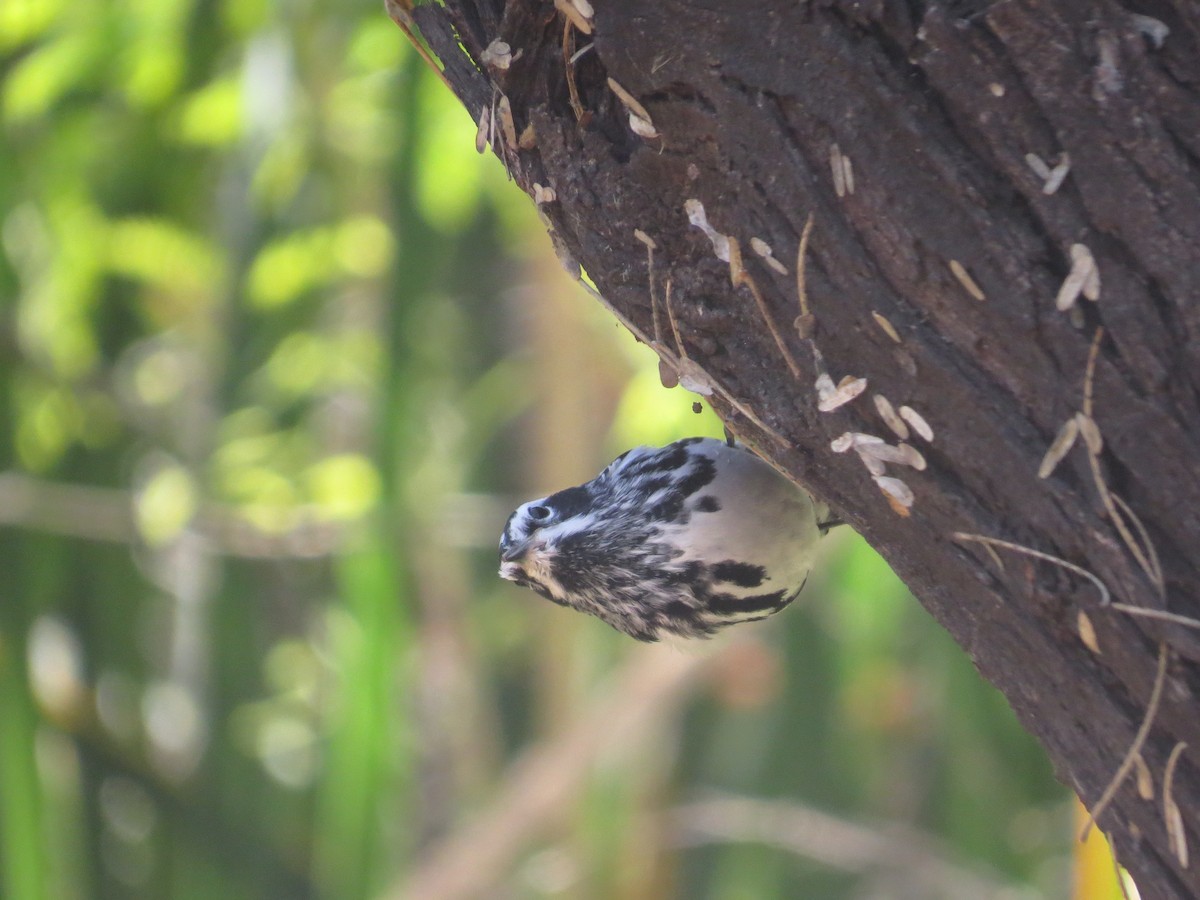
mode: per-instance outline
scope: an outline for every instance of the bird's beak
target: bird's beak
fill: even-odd
[[[522,558],[528,552],[531,542],[527,540],[525,541],[518,541],[500,548],[500,559],[502,563],[506,563],[513,562]]]

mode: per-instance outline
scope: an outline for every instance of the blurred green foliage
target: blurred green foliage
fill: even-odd
[[[842,534],[808,589],[808,602],[731,645],[646,649],[495,579],[494,544],[505,514],[517,501],[590,474],[627,445],[721,431],[717,420],[659,385],[654,362],[558,272],[529,204],[494,158],[474,154],[472,121],[421,64],[375,1],[6,0],[0,7],[0,573],[0,896],[7,898],[394,897],[440,868],[493,866],[484,897],[912,897],[938,865],[1021,898],[1064,895],[1070,823],[1067,795],[1004,704],[861,540]],[[716,660],[628,742],[607,748],[574,789],[534,813],[513,800],[499,834],[472,829],[549,745],[589,715],[633,659],[677,666],[680,652]],[[800,827],[812,808],[858,827],[854,853],[822,852],[822,829]],[[908,841],[903,859],[872,844],[863,835]]]

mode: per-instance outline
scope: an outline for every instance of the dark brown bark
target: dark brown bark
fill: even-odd
[[[570,33],[571,49],[596,42],[572,67],[580,101],[573,110],[564,55],[564,19],[549,1],[448,0],[415,13],[422,35],[444,63],[448,80],[476,121],[498,91],[510,99],[518,134],[532,124],[537,145],[501,149],[519,186],[551,185],[558,200],[542,206],[559,241],[583,264],[609,302],[646,333],[652,332],[646,254],[634,228],[657,241],[655,278],[670,280],[688,354],[787,443],[780,443],[716,395],[712,402],[734,429],[830,504],[879,550],[1041,740],[1063,780],[1094,805],[1135,737],[1151,695],[1160,645],[1170,649],[1162,703],[1142,755],[1154,779],[1155,800],[1141,800],[1131,777],[1100,821],[1147,899],[1200,896],[1200,866],[1182,867],[1168,842],[1163,813],[1163,772],[1173,746],[1186,741],[1173,787],[1193,851],[1200,851],[1200,720],[1196,700],[1200,632],[1100,607],[1094,586],[1066,570],[1000,549],[1003,570],[983,547],[952,540],[955,531],[999,537],[1070,561],[1096,574],[1122,603],[1199,616],[1200,452],[1200,10],[1192,0],[951,0],[843,0],[716,3],[597,0],[593,36]],[[1147,578],[1107,514],[1082,443],[1043,481],[1038,464],[1060,426],[1082,408],[1085,362],[1098,325],[1105,329],[1095,371],[1094,416],[1105,441],[1099,460],[1104,479],[1145,524],[1166,575],[1162,593]],[[890,467],[916,494],[909,518],[894,512],[855,454],[835,454],[829,442],[847,430],[892,437],[870,401],[873,392],[921,411],[935,432],[924,472]],[[798,310],[794,270],[799,235],[809,214],[816,220],[806,269],[817,346],[832,376],[867,377],[868,393],[834,412],[817,412],[814,351],[790,326]],[[803,377],[793,377],[746,288],[731,287],[729,270],[683,212],[690,198],[701,200],[714,227],[740,241],[750,273],[780,323]],[[1054,308],[1076,242],[1088,246],[1098,262],[1102,296],[1071,316]],[[661,138],[638,138],[606,79],[611,77],[642,102]],[[1031,152],[1052,164],[1069,153],[1070,173],[1053,195],[1025,158]],[[473,62],[496,37],[521,54],[505,73]],[[854,191],[838,198],[830,172],[832,144],[853,162]],[[793,274],[777,275],[749,250],[752,235],[767,241]],[[959,262],[986,296],[977,300],[950,269]],[[1097,653],[1080,639],[1080,612],[1095,626]],[[902,343],[885,335],[873,312],[893,323]]]

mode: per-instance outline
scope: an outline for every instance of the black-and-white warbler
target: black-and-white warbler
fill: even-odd
[[[531,588],[555,603],[597,616],[620,631],[642,641],[654,641],[668,634],[690,637],[708,636],[726,625],[765,618],[791,603],[801,591],[810,570],[816,542],[831,523],[828,510],[748,450],[713,439],[692,437],[659,448],[637,447],[619,456],[593,480],[521,505],[507,520],[500,542],[500,577]]]

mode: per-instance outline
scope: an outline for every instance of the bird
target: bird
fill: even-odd
[[[638,446],[620,455],[592,480],[522,504],[508,518],[499,541],[500,577],[533,590],[556,604],[590,614],[639,641],[654,642],[666,637],[705,638],[732,624],[763,619],[783,609],[799,596],[811,568],[819,538],[837,522],[828,509],[743,445],[706,437],[690,437],[660,447]]]

